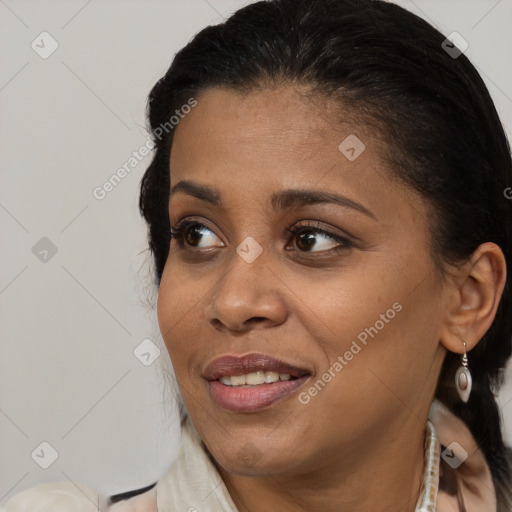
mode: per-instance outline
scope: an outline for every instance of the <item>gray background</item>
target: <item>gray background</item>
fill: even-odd
[[[2,143],[0,189],[0,346],[0,504],[24,489],[39,483],[68,480],[89,484],[101,492],[115,493],[154,483],[177,455],[179,432],[170,386],[164,377],[169,362],[151,305],[157,300],[151,286],[151,266],[146,250],[146,231],[137,209],[138,185],[151,156],[130,167],[130,173],[100,201],[92,194],[146,142],[144,111],[148,91],[169,65],[173,55],[202,27],[220,21],[244,2],[229,0],[88,0],[47,1],[0,0],[0,135]],[[433,22],[446,36],[456,30],[470,43],[466,52],[484,77],[508,131],[512,117],[512,74],[510,65],[512,1],[413,1],[398,3]],[[500,397],[506,425],[508,443],[512,441],[512,372]],[[47,59],[40,56],[51,49],[52,40],[40,34],[46,30],[59,46]],[[47,441],[59,456],[46,470],[40,466],[51,462],[52,449],[40,444]],[[151,354],[137,358],[133,351],[146,353],[149,345]],[[153,362],[159,346],[161,353]]]

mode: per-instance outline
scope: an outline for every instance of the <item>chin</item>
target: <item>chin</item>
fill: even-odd
[[[270,451],[261,451],[253,445],[245,445],[237,452],[229,453],[215,459],[220,466],[227,472],[238,476],[253,477],[269,477],[289,473],[297,466],[298,461],[290,458],[289,453],[285,450],[281,453],[270,453]]]
[[[245,435],[241,435],[240,431],[228,431],[233,432],[230,436],[230,443],[226,442],[226,432],[219,432],[220,437],[216,439],[215,436],[207,436],[210,451],[216,462],[227,472],[241,476],[256,477],[261,477],[288,473],[299,465],[303,454],[297,450],[298,443],[294,442],[288,431],[283,429],[283,437],[279,438],[273,437],[268,429],[253,429]]]

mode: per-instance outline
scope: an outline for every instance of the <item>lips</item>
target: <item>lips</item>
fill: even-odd
[[[272,371],[281,374],[288,374],[294,378],[298,378],[311,373],[308,369],[297,367],[285,362],[269,356],[261,354],[249,354],[241,357],[233,356],[225,356],[215,360],[207,366],[204,372],[204,377],[210,381],[218,380],[220,377],[238,375],[242,375],[259,371]]]
[[[290,397],[311,377],[312,371],[263,354],[250,354],[243,356],[227,356],[216,359],[206,367],[203,375],[208,382],[208,391],[213,402],[220,408],[231,412],[242,413],[257,412],[270,406],[279,399]],[[273,382],[266,381],[260,384],[235,386],[226,384],[230,377],[242,375],[253,375],[258,372],[264,372],[268,375],[290,376]]]

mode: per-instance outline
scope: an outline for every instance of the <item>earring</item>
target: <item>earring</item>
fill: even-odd
[[[455,380],[456,388],[460,398],[463,402],[467,403],[471,392],[472,384],[472,378],[468,366],[468,362],[466,350],[466,345],[463,340],[464,348],[464,355],[462,356],[461,365],[458,369],[455,376]]]

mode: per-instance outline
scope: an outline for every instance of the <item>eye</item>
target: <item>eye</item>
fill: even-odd
[[[320,252],[333,253],[338,253],[347,250],[355,245],[347,238],[331,232],[320,227],[320,224],[300,224],[286,230],[293,235],[296,240],[295,244],[298,248],[300,252],[311,252],[316,253]]]
[[[189,219],[186,219],[180,222],[176,228],[171,228],[171,239],[173,238],[177,240],[181,248],[183,248],[185,244],[194,248],[205,248],[212,244],[208,242],[217,238],[209,228],[203,224],[197,221]],[[206,245],[200,246],[199,244],[204,241]]]
[[[285,230],[296,240],[295,244],[299,251],[303,253],[337,253],[348,250],[354,245],[349,238],[333,233],[321,227],[319,223],[314,224],[300,224]],[[219,237],[215,236],[212,230],[202,223],[198,221],[190,219],[185,219],[179,223],[176,228],[171,228],[171,238],[176,239],[181,249],[185,249],[189,247],[193,249],[204,249],[214,245],[214,239]],[[199,245],[203,242],[203,246]]]

